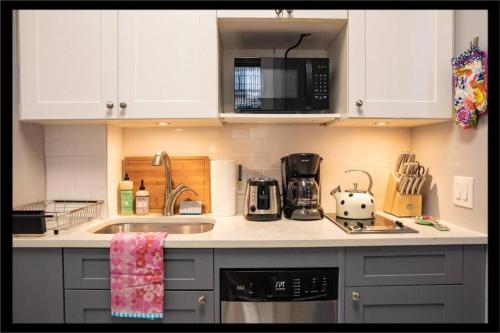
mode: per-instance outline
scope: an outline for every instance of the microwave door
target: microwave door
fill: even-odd
[[[262,79],[261,77],[262,87],[262,111],[279,112],[301,111],[305,109],[305,97],[306,93],[305,80],[306,75],[303,59],[296,59],[292,58],[288,59],[280,58],[262,58],[261,63]]]
[[[283,82],[284,90],[283,94],[284,98],[284,109],[290,111],[305,111],[308,104],[306,100],[306,63],[303,59],[289,58],[287,59],[283,59],[283,68],[284,78]]]
[[[262,84],[261,83],[261,67],[259,58],[235,58],[234,75],[234,107],[236,112],[250,112],[261,109]]]
[[[276,58],[261,58],[261,84],[262,82],[261,108],[262,111],[277,112],[284,110],[285,105],[280,98],[282,88],[280,83],[283,79],[280,73],[280,59]]]

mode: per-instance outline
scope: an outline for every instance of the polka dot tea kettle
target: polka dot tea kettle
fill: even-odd
[[[373,182],[371,176],[367,171],[353,169],[345,171],[345,173],[352,172],[361,172],[366,174],[369,179],[369,188],[365,191],[358,189],[358,183],[353,183],[353,189],[350,189],[342,191],[339,185],[329,193],[336,198],[336,215],[341,218],[348,219],[370,219],[374,217],[375,213],[375,206],[373,196],[371,190]]]

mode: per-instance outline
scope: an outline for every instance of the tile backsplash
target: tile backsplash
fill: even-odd
[[[46,196],[47,200],[57,199],[80,200],[105,200],[107,195],[106,181],[107,177],[106,146],[106,125],[50,125],[44,127],[45,142],[46,178]]]
[[[395,163],[398,151],[410,148],[410,130],[403,128],[341,128],[312,125],[246,125],[232,124],[217,128],[125,128],[112,137],[122,138],[111,142],[105,125],[55,125],[45,126],[45,144],[47,187],[46,199],[79,199],[106,200],[110,188],[109,176],[118,182],[122,174],[114,175],[108,173],[119,173],[119,164],[110,168],[110,160],[107,152],[117,151],[116,156],[152,156],[157,150],[166,150],[170,156],[207,156],[211,159],[232,159],[243,166],[243,179],[261,176],[277,178],[281,183],[280,158],[288,154],[302,152],[312,152],[320,154],[323,158],[321,166],[322,207],[330,211],[335,208],[335,201],[329,194],[330,190],[339,184],[344,187],[350,187],[354,181],[358,182],[360,187],[367,187],[367,180],[364,175],[355,173],[345,174],[344,171],[350,169],[362,169],[371,173],[374,182],[372,190],[375,196],[377,209],[381,209],[388,175]],[[239,191],[237,199],[238,214],[242,212],[244,191]],[[113,200],[112,208],[117,204]]]
[[[185,128],[181,129],[161,128],[123,128],[123,156],[152,156],[157,150],[165,150],[170,156],[208,156],[212,159],[233,159],[243,166],[243,179],[260,176],[272,177],[280,180],[280,158],[290,153],[311,152],[320,154],[323,158],[321,166],[322,205],[328,212],[335,209],[335,200],[328,194],[335,186],[352,187],[352,181],[358,182],[360,187],[367,187],[367,177],[358,173],[343,174],[347,169],[360,169],[368,171],[373,177],[373,188],[377,209],[381,209],[388,177],[395,164],[398,151],[410,149],[410,130],[405,128],[341,128],[312,125],[248,125],[232,124],[217,128]],[[238,194],[238,213],[242,213],[243,191]]]

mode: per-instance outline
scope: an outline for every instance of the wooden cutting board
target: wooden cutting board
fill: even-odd
[[[181,157],[170,157],[171,162],[172,182],[172,190],[181,183],[186,184],[199,194],[196,196],[190,192],[183,192],[178,198],[174,206],[174,212],[178,214],[179,202],[185,200],[202,201],[202,212],[207,213],[211,212],[210,192],[210,167],[209,158],[205,156],[197,157]],[[140,182],[142,178],[146,189],[150,193],[150,212],[163,212],[165,197],[165,165],[157,166],[152,165],[153,156],[143,156],[141,157],[125,157],[123,162],[123,174],[127,173],[129,177],[134,183],[134,193],[139,190]]]

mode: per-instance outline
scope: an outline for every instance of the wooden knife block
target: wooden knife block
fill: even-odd
[[[400,180],[392,171],[391,173],[388,182],[385,196],[384,201],[383,210],[388,213],[394,215],[398,217],[403,217],[422,216],[422,194],[414,195],[403,195],[397,191]]]

